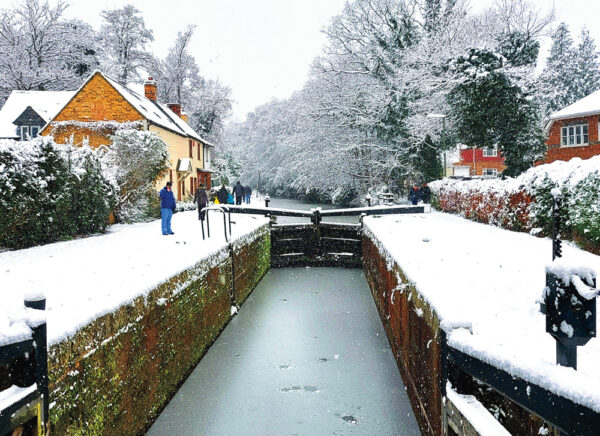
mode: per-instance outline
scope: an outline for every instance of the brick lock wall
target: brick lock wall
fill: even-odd
[[[73,99],[59,112],[53,121],[79,121],[83,122],[106,121],[112,121],[123,122],[144,120],[140,113],[132,106],[99,74],[95,74]],[[72,134],[75,144],[81,144],[87,138],[91,147],[96,147],[109,144],[108,136],[112,131],[94,131],[73,126],[55,129],[51,125],[42,132],[43,135],[54,135],[56,142],[63,143],[69,140]]]
[[[538,164],[549,163],[559,160],[567,161],[575,157],[587,159],[600,154],[600,145],[598,127],[598,123],[600,120],[600,115],[594,115],[592,116],[568,119],[555,121],[552,125],[546,142],[547,148],[546,156],[543,162],[538,162]],[[576,124],[584,124],[588,124],[589,145],[576,147],[561,147],[561,127]]]

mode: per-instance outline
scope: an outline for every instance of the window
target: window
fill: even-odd
[[[171,168],[169,171],[169,180],[172,184],[173,180],[173,174]]]
[[[588,145],[589,141],[588,132],[588,124],[582,124],[580,125],[574,125],[566,126],[562,127],[561,132],[561,144],[563,147],[576,146]]]
[[[484,148],[483,149],[483,156],[486,157],[496,157],[497,155],[497,147],[486,147]]]
[[[193,194],[194,194],[194,177],[190,177],[190,193]]]
[[[197,152],[197,159],[200,160],[201,160],[201,143],[198,143]]]
[[[489,176],[496,177],[498,173],[497,169],[493,168],[483,168],[482,171],[482,175],[485,176]]]
[[[31,138],[36,138],[38,135],[40,128],[39,126],[31,126],[30,128]]]
[[[20,129],[20,139],[24,141],[27,140],[29,140],[30,137],[29,126],[21,126]]]
[[[193,141],[191,140],[189,140],[189,157],[192,158],[193,158]]]

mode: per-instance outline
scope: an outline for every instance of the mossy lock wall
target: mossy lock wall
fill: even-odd
[[[142,433],[163,408],[231,318],[231,302],[241,304],[270,268],[270,232],[266,225],[256,231],[159,285],[145,296],[141,296],[113,312],[98,318],[70,338],[51,346],[49,351],[50,413],[54,434],[86,434],[121,435]]]

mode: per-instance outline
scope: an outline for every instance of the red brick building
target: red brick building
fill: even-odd
[[[454,175],[469,176],[497,176],[503,172],[506,167],[503,158],[496,147],[490,147],[488,148],[466,148],[460,150],[460,161],[453,164],[454,168]]]
[[[546,126],[548,138],[546,142],[547,150],[545,159],[543,163],[549,163],[559,160],[567,161],[575,157],[587,159],[600,154],[600,145],[598,129],[600,114],[600,91],[597,91],[551,115],[550,120]]]

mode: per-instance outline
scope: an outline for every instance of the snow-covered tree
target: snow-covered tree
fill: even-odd
[[[156,215],[158,206],[158,196],[154,186],[155,181],[163,175],[169,169],[169,161],[168,148],[165,142],[154,132],[135,130],[118,130],[111,137],[111,142],[102,159],[107,173],[118,187],[119,193],[115,210],[115,215],[119,221],[126,222],[140,221]]]
[[[120,9],[104,10],[101,14],[104,22],[100,30],[100,45],[102,49],[102,69],[123,83],[127,83],[140,77],[139,70],[150,65],[152,61],[152,56],[147,50],[147,45],[154,40],[152,30],[147,29],[143,17],[138,9],[131,5],[126,5]]]
[[[11,9],[0,10],[0,98],[5,97],[13,90],[59,90],[76,88],[81,82],[84,75],[98,64],[96,53],[97,49],[94,31],[89,25],[77,20],[64,20],[63,15],[68,3],[59,0],[53,7],[47,1],[35,0],[22,0]]]
[[[576,52],[574,70],[575,68],[575,81],[573,87],[576,99],[582,98],[600,89],[600,65],[598,61],[598,51],[594,40],[588,29],[582,29],[578,46]]]
[[[575,55],[572,38],[569,29],[565,23],[560,23],[552,36],[552,44],[545,68],[540,76],[540,86],[541,96],[544,108],[545,119],[552,113],[559,110],[572,103],[576,100],[573,85],[575,81],[574,59]]]

